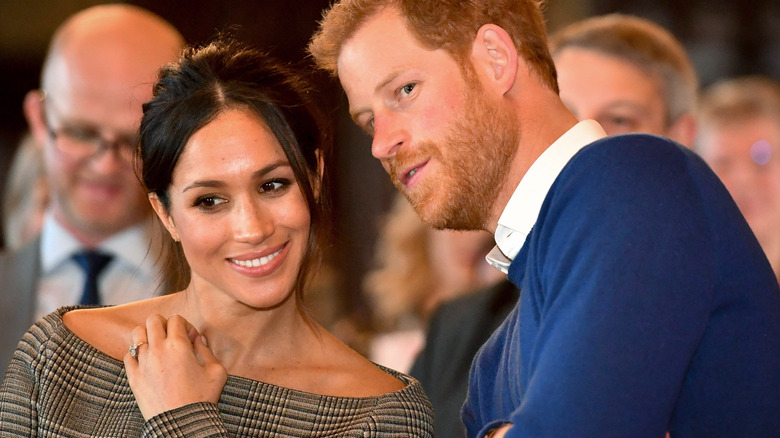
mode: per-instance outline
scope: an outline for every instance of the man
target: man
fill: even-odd
[[[485,229],[495,233],[498,246],[488,257],[522,290],[520,302],[475,358],[463,416],[469,436],[655,436],[776,436],[780,429],[780,366],[780,290],[754,236],[715,175],[695,154],[673,141],[644,133],[607,137],[596,121],[578,122],[558,97],[554,65],[547,49],[543,17],[536,0],[500,0],[477,2],[377,1],[341,1],[328,11],[309,48],[319,65],[337,74],[348,98],[353,119],[373,136],[372,151],[425,222],[439,228]]]
[[[692,143],[695,123],[693,116],[697,90],[696,74],[681,44],[666,30],[651,21],[627,15],[612,14],[590,18],[571,24],[552,35],[549,44],[557,72],[561,99],[580,120],[593,119],[599,122],[609,136],[633,131],[667,136],[689,147]],[[432,317],[424,349],[415,362],[411,374],[420,380],[434,408],[436,433],[443,436],[464,436],[464,428],[460,421],[460,408],[467,393],[469,367],[476,352],[515,305],[519,290],[507,284],[500,285],[456,299],[443,305]]]
[[[766,77],[750,76],[721,81],[707,88],[702,97],[702,104],[698,115],[701,128],[696,143],[697,150],[711,166],[730,192],[762,246],[777,277],[780,282],[780,84]]]
[[[134,152],[143,103],[150,98],[157,69],[176,58],[184,40],[171,25],[148,11],[128,5],[103,5],[84,10],[67,19],[55,33],[43,66],[40,91],[31,91],[25,100],[24,109],[32,134],[43,149],[46,176],[50,189],[50,200],[40,238],[16,252],[5,253],[0,260],[0,279],[4,285],[0,307],[4,330],[0,342],[0,360],[3,373],[21,336],[37,318],[63,305],[84,304],[115,304],[149,297],[162,290],[162,282],[155,267],[160,261],[157,256],[162,244],[151,240],[155,234],[147,200],[135,172]],[[89,261],[97,261],[104,266],[89,266]]]
[[[579,120],[592,119],[598,121],[608,135],[641,132],[666,136],[689,147],[693,139],[697,81],[694,69],[680,42],[661,26],[641,18],[618,14],[611,14],[578,21],[558,31],[550,37],[550,49],[557,72],[561,99]],[[415,362],[411,374],[420,380],[434,408],[437,434],[444,436],[462,436],[464,432],[460,417],[460,408],[466,397],[469,367],[477,351],[515,305],[518,289],[505,284],[500,285],[445,303],[432,317],[424,349]]]
[[[642,18],[619,14],[611,14],[585,19],[563,28],[551,35],[549,46],[557,71],[561,99],[579,120],[592,119],[598,121],[608,135],[632,132],[643,132],[665,136],[691,148],[695,132],[694,114],[698,85],[695,71],[681,43],[663,27]]]

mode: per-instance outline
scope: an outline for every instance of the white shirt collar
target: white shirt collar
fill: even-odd
[[[586,120],[578,123],[561,136],[538,157],[523,177],[500,216],[495,234],[496,246],[486,257],[488,263],[507,274],[509,265],[520,250],[537,219],[542,205],[552,184],[570,159],[580,150],[587,145],[607,135],[596,121]]]
[[[155,266],[160,244],[156,239],[151,243],[155,234],[152,230],[152,221],[148,220],[126,229],[101,242],[97,249],[114,256],[116,260],[129,267],[140,270],[145,274],[151,276],[155,276]],[[69,260],[72,255],[83,250],[83,245],[64,228],[54,217],[50,211],[45,214],[41,235],[41,265],[43,274],[50,272]]]

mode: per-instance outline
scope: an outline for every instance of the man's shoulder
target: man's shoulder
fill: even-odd
[[[559,175],[558,180],[577,179],[577,186],[582,188],[589,187],[591,183],[603,188],[611,182],[627,191],[639,191],[644,182],[653,185],[658,181],[663,181],[666,187],[687,185],[695,180],[699,181],[708,180],[713,181],[717,179],[710,169],[694,151],[668,138],[656,135],[635,133],[610,136],[597,140],[583,148],[573,157]]]
[[[16,249],[12,249],[6,248],[0,252],[0,272],[11,275],[20,273],[12,271],[19,268],[37,266],[40,253],[40,238],[37,238],[21,247]]]
[[[669,152],[678,152],[680,157],[687,157],[694,154],[690,149],[666,137],[652,134],[642,133],[629,133],[623,134],[608,136],[595,141],[581,149],[580,153],[576,156],[592,154],[603,154],[617,157],[648,154],[648,153],[665,157],[669,157]]]

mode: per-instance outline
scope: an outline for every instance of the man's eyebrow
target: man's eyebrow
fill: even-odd
[[[378,94],[380,90],[396,79],[402,72],[402,69],[397,69],[392,71],[381,81],[377,85],[374,89],[373,92],[374,95]],[[354,110],[350,110],[350,115],[353,121],[357,123],[359,116],[367,112],[371,112],[370,109],[359,108]]]

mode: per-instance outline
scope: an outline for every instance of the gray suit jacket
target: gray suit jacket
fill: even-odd
[[[40,237],[21,249],[12,252],[4,251],[0,256],[0,373],[0,377],[4,376],[6,368],[11,359],[20,339],[34,322],[33,318],[36,306],[37,286],[40,270]]]

